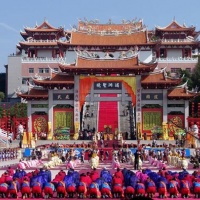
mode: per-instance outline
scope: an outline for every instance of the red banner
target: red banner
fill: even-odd
[[[169,135],[171,136],[175,135],[173,134],[179,131],[177,130],[181,129],[179,128],[183,129],[185,128],[184,119],[184,115],[168,115],[168,121]]]
[[[47,133],[48,131],[48,115],[32,115],[32,132],[35,133],[39,133],[37,134],[43,133]]]

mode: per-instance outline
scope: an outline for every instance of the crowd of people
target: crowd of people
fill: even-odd
[[[18,157],[18,148],[7,148],[9,149],[4,149],[0,150],[0,161],[5,161],[15,159],[19,158]]]
[[[147,196],[152,198],[156,195],[161,198],[169,197],[174,199],[180,195],[184,198],[191,196],[198,198],[200,198],[200,171],[195,171],[191,174],[186,170],[179,172],[172,172],[164,168],[160,169],[157,173],[148,169],[141,169],[135,172],[125,168],[123,169],[117,168],[113,173],[105,167],[101,170],[97,170],[96,168],[80,173],[73,169],[68,169],[68,171],[60,170],[52,180],[52,175],[50,170],[46,168],[37,169],[28,173],[24,170],[17,169],[14,171],[10,166],[0,178],[0,198],[6,198],[11,197],[16,198],[21,196],[23,198],[28,198],[32,197],[37,198],[43,197],[48,198],[54,197],[61,198],[67,197],[72,198],[116,198],[123,198],[130,199],[136,196]]]

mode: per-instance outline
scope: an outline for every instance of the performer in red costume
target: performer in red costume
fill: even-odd
[[[113,189],[113,194],[114,198],[118,198],[119,197],[123,198],[124,196],[124,191],[122,186],[123,186],[122,184],[123,182],[121,178],[119,177],[121,176],[116,175],[118,176],[114,176],[112,181]]]
[[[8,193],[9,193],[11,197],[16,198],[18,198],[18,193],[20,189],[20,187],[19,183],[15,177],[12,182],[11,180],[11,182],[8,188]]]
[[[67,194],[66,189],[65,183],[63,181],[59,181],[57,184],[56,189],[58,199],[59,198],[64,198],[66,195]]]
[[[97,184],[98,183],[92,182],[89,187],[88,196],[91,198],[101,198],[101,193],[99,189],[99,185]]]
[[[193,187],[192,185],[194,196],[195,194],[195,198],[200,198],[200,181],[197,179],[196,178],[193,182]]]
[[[35,182],[34,184],[33,182],[32,189],[33,198],[41,198],[42,196],[42,191],[41,184],[39,182]]]
[[[112,198],[111,188],[110,187],[108,183],[107,182],[103,182],[101,190],[102,197],[105,198]]]
[[[87,196],[87,184],[84,182],[80,182],[77,189],[78,197],[81,198],[86,198]]]
[[[181,180],[180,185],[180,191],[182,198],[188,198],[188,197],[190,193],[190,185],[188,181],[186,180]]]
[[[30,197],[31,191],[30,184],[27,177],[25,177],[21,185],[21,190],[22,198],[25,199]]]
[[[132,199],[134,197],[135,189],[131,186],[127,186],[125,190],[124,191],[124,195],[126,199]]]
[[[53,183],[50,182],[46,182],[44,186],[44,191],[43,189],[45,197],[45,198],[49,198],[53,197],[54,191],[55,191],[55,187]]]
[[[155,196],[156,191],[156,187],[154,181],[153,183],[153,179],[152,181],[148,176],[146,183],[146,189],[147,195],[148,197],[153,198],[154,194]]]
[[[69,198],[71,198],[75,197],[76,193],[76,184],[74,183],[72,183],[66,187],[66,190]]]
[[[141,183],[138,181],[135,187],[135,192],[136,196],[145,196],[145,187],[143,183]]]
[[[123,184],[124,178],[122,171],[121,172],[120,168],[117,168],[117,170],[114,175],[116,177],[122,178],[121,179]]]
[[[160,198],[167,198],[167,188],[165,182],[161,181],[158,183],[158,193]]]
[[[169,191],[168,191],[170,195],[170,198],[174,198],[175,196],[175,199],[178,195],[178,183],[175,178],[169,182]]]
[[[8,184],[6,183],[1,183],[0,186],[0,198],[7,198],[8,196]]]

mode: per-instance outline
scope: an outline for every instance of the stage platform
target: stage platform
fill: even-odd
[[[36,146],[42,145],[55,143],[62,144],[80,144],[84,142],[84,143],[89,144],[87,143],[91,143],[94,141],[88,140],[39,140],[36,142]],[[175,141],[173,140],[156,140],[156,143],[159,145],[163,145],[164,142],[167,145],[172,144],[170,145],[175,145]],[[151,145],[153,141],[154,140],[140,140],[140,144],[144,144],[146,145],[150,144]],[[124,143],[129,144],[135,144],[135,145],[137,144],[137,140],[123,140]],[[106,142],[112,143],[112,140],[106,141],[108,140],[103,141]]]

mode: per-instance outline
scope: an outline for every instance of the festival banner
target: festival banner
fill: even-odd
[[[42,133],[47,133],[48,131],[48,115],[32,115],[32,132],[35,133],[39,134],[38,136]]]
[[[74,109],[54,109],[54,127],[53,125],[54,132],[53,130],[55,139],[60,140],[66,140],[70,139],[70,133],[74,131],[73,111],[73,110]]]
[[[184,115],[168,115],[168,121],[169,135],[172,136],[177,133],[181,130],[185,128],[184,119]]]
[[[143,126],[143,131],[147,132],[151,132],[151,129],[156,126],[162,126],[163,117],[162,116],[162,109],[142,109],[143,124],[142,128]]]

